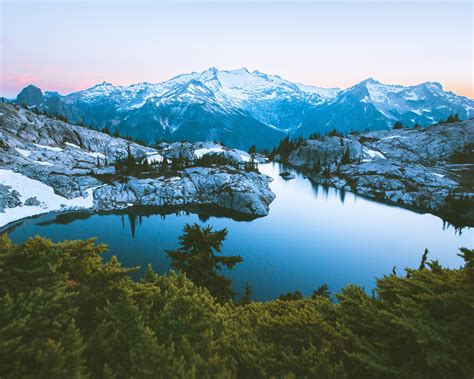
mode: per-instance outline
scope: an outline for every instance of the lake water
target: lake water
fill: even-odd
[[[281,166],[269,163],[260,166],[260,170],[274,178],[270,186],[277,197],[271,205],[269,216],[249,221],[238,221],[230,218],[190,214],[183,211],[166,215],[154,214],[142,214],[137,210],[132,210],[127,214],[96,214],[82,213],[58,217],[51,214],[27,220],[10,230],[10,238],[18,243],[33,235],[43,235],[55,241],[96,237],[99,242],[108,244],[110,251],[105,257],[116,255],[125,266],[145,266],[149,261],[160,274],[169,270],[169,262],[163,250],[176,248],[179,236],[186,222],[228,229],[229,233],[223,249],[225,254],[240,255],[245,260],[232,271],[225,273],[232,279],[234,290],[241,291],[246,281],[252,285],[254,292],[253,300],[267,300],[276,298],[281,293],[298,290],[307,295],[323,283],[327,283],[331,291],[338,291],[348,283],[360,285],[369,291],[375,286],[375,278],[390,274],[394,265],[398,274],[403,274],[404,267],[418,267],[424,248],[430,249],[429,259],[438,259],[443,266],[459,267],[463,261],[456,255],[458,247],[474,247],[474,229],[464,228],[461,234],[451,227],[445,227],[441,218],[427,214],[420,214],[407,210],[371,201],[353,194],[313,184],[302,175],[296,172],[296,179],[287,181],[278,176]]]

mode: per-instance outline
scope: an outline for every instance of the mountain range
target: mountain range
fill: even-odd
[[[307,136],[314,132],[324,133],[333,129],[345,132],[360,130],[378,130],[389,129],[397,120],[408,126],[433,124],[456,112],[462,120],[474,117],[474,100],[443,90],[440,83],[428,82],[413,86],[387,85],[370,78],[344,90],[337,88],[324,88],[294,83],[275,75],[268,75],[258,71],[249,72],[246,68],[228,71],[211,68],[206,71],[181,75],[164,82],[155,84],[144,82],[127,86],[117,86],[104,82],[87,89],[66,95],[41,90],[33,85],[24,88],[17,97],[16,102],[53,114],[64,116],[74,123],[83,123],[96,129],[106,129],[151,143],[159,140],[176,141],[183,140],[194,141],[211,140],[222,141],[231,147],[246,148],[255,143],[258,147],[272,147],[288,134]]]

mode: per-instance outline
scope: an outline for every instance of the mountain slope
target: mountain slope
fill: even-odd
[[[457,113],[461,119],[468,119],[474,116],[474,101],[443,90],[441,84],[429,82],[414,86],[406,87],[395,85],[386,85],[372,79],[368,79],[342,92],[335,98],[327,102],[322,106],[312,109],[306,116],[298,133],[306,136],[315,131],[323,131],[335,128],[346,133],[352,130],[380,130],[387,129],[397,121],[401,121],[404,125],[411,126],[417,123],[424,126],[434,124],[452,114]]]
[[[372,79],[368,79],[345,90],[323,88],[293,83],[274,75],[269,75],[256,71],[250,72],[245,68],[228,71],[211,68],[200,73],[183,74],[161,83],[153,84],[144,82],[127,86],[117,86],[104,82],[85,90],[62,96],[54,92],[42,92],[34,86],[28,86],[18,95],[17,102],[45,110],[51,113],[63,115],[73,122],[79,123],[83,122],[97,129],[107,128],[150,142],[163,139],[174,141],[184,139],[192,141],[203,140],[222,140],[227,144],[242,148],[255,144],[261,147],[272,147],[288,133],[306,136],[315,131],[324,133],[334,128],[342,131],[387,129],[396,121],[400,120],[406,125],[431,125],[456,112],[463,120],[474,116],[474,101],[443,90],[440,84],[431,82],[409,87],[383,84]]]

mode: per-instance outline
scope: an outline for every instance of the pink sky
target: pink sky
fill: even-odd
[[[355,2],[323,2],[315,1],[292,3],[266,1],[237,3],[225,1],[206,2],[190,1],[183,2],[119,1],[32,1],[7,1],[1,3],[1,39],[0,94],[12,98],[26,85],[32,83],[43,89],[67,93],[86,88],[103,81],[124,85],[143,81],[160,82],[182,73],[204,70],[212,66],[222,69],[247,68],[281,76],[291,81],[327,87],[348,87],[369,77],[391,84],[412,85],[427,81],[440,81],[445,89],[473,98],[473,2]]]

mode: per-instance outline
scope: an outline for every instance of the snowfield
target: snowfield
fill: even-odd
[[[210,153],[219,153],[224,151],[224,149],[220,147],[213,147],[211,148],[206,148],[196,149],[194,152],[194,157],[197,159],[199,159],[206,155]]]
[[[53,188],[39,181],[27,177],[19,173],[16,173],[11,170],[0,169],[0,184],[10,187],[10,191],[14,190],[18,192],[23,203],[29,199],[37,199],[32,203],[39,204],[29,206],[25,205],[13,208],[5,208],[4,212],[0,212],[0,228],[10,223],[24,218],[59,210],[72,210],[89,208],[93,207],[93,192],[95,188],[91,188],[84,192],[84,197],[79,197],[72,199],[67,199],[54,193]]]
[[[364,148],[364,153],[369,156],[369,157],[373,159],[375,158],[386,159],[386,158],[383,154],[378,151],[369,149],[368,148]]]
[[[148,152],[147,155],[147,156],[143,161],[144,163],[145,159],[149,164],[157,163],[161,163],[163,161],[163,157],[161,154],[152,152]]]

